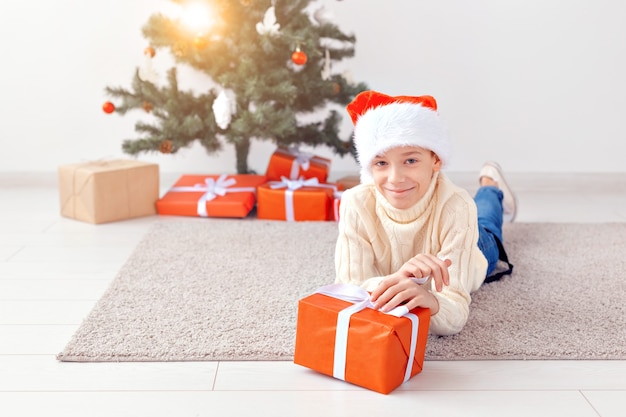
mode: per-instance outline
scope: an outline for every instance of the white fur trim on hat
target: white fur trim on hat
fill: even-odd
[[[374,158],[392,148],[404,146],[418,146],[435,152],[441,160],[444,167],[449,160],[451,151],[446,130],[437,112],[420,104],[401,102],[395,102],[370,109],[358,118],[355,124],[354,135],[354,140],[360,167],[361,183],[369,183],[373,182],[371,165]]]

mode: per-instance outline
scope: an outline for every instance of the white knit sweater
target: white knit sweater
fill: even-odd
[[[467,191],[455,185],[442,173],[436,173],[425,196],[411,208],[402,210],[395,209],[376,189],[373,184],[362,184],[343,192],[340,208],[339,235],[335,252],[336,281],[358,285],[369,291],[373,290],[385,276],[396,271],[409,259],[419,253],[430,253],[453,262],[449,268],[450,284],[440,292],[435,291],[432,280],[424,284],[439,300],[439,312],[431,317],[430,332],[439,335],[450,335],[460,332],[467,321],[471,299],[470,293],[478,289],[484,281],[488,262],[477,245],[478,231],[476,205]]]

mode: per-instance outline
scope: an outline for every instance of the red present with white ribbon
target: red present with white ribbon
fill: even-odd
[[[258,187],[257,194],[257,217],[261,219],[295,221],[323,221],[332,220],[332,201],[337,188],[334,184],[322,184],[315,178],[291,180],[283,176],[282,181],[271,181]]]
[[[298,147],[293,146],[288,148],[282,147],[278,147],[272,155],[269,162],[266,174],[268,181],[280,181],[283,176],[289,179],[307,178],[317,178],[320,183],[326,183],[330,169],[331,163],[330,159],[317,156],[311,153],[300,151]]]
[[[344,191],[337,191],[334,193],[333,202],[333,220],[338,222],[340,218],[340,209],[341,199],[343,192]]]
[[[300,300],[298,306],[294,359],[294,363],[301,365],[327,375],[385,394],[389,393],[420,372],[423,366],[430,321],[430,309],[417,308],[410,311],[404,306],[400,306],[386,314],[374,309],[368,293],[360,287],[348,284],[333,284],[319,289],[314,293]]]
[[[247,216],[256,204],[256,188],[267,181],[264,175],[236,175],[230,176],[223,175],[183,175],[156,204],[157,212],[162,215],[171,215],[209,217],[227,217],[242,218]]]

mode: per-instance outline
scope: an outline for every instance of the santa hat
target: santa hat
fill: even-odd
[[[450,147],[445,128],[437,112],[437,105],[435,99],[430,96],[398,96],[394,97],[373,91],[366,91],[357,95],[353,101],[347,106],[347,110],[354,124],[354,140],[357,153],[357,158],[361,167],[360,174],[362,183],[373,183],[371,164],[374,158],[392,148],[404,146],[418,146],[435,152],[445,167],[450,157]]]

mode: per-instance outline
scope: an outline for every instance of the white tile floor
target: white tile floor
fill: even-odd
[[[582,416],[622,417],[626,414],[626,361],[500,361],[426,362],[424,371],[389,396],[374,393],[318,374],[288,362],[111,363],[97,364],[57,362],[55,357],[102,294],[148,228],[155,222],[164,220],[156,216],[96,226],[59,217],[56,174],[17,174],[3,173],[0,180],[0,416],[151,416],[296,416],[419,415],[442,416]],[[626,173],[612,175],[516,174],[509,177],[517,191],[521,206],[518,218],[519,222],[626,222]],[[451,173],[451,177],[470,190],[475,186],[474,174]],[[166,190],[177,176],[162,177],[162,189]]]

